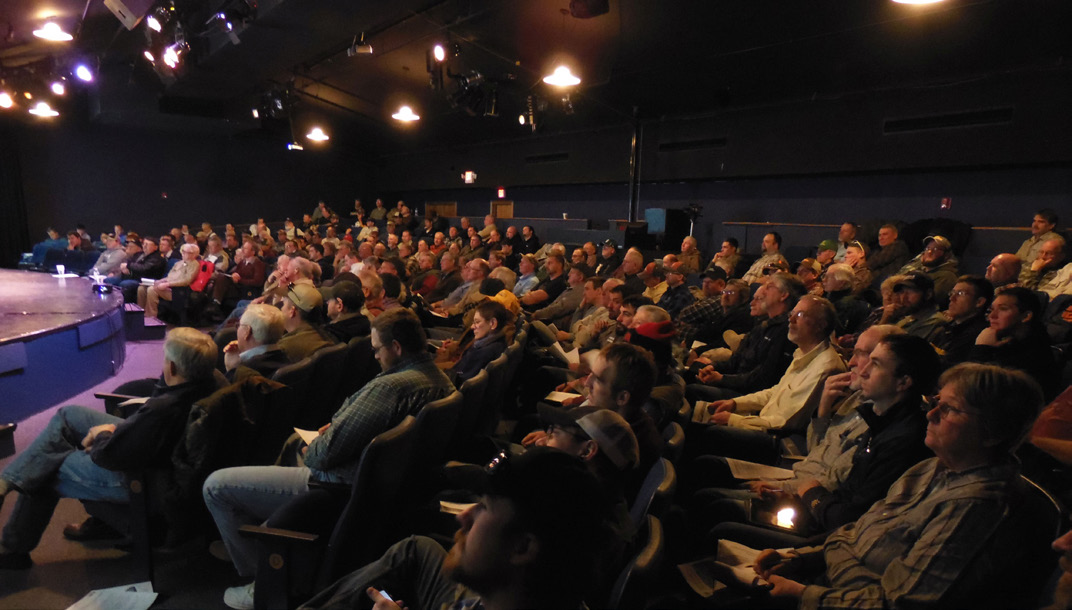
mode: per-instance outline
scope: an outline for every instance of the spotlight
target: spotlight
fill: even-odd
[[[252,114],[253,118],[258,119],[260,118],[260,114],[258,110],[259,109],[254,108],[253,110],[252,108]]]
[[[525,125],[526,123],[526,118],[525,114],[520,114],[518,117],[518,121],[520,125]]]
[[[29,91],[24,91],[24,93],[23,94],[26,99],[33,99],[33,94]]]
[[[14,101],[11,95],[8,92],[4,91],[0,93],[0,108],[10,109],[14,105]]]
[[[180,55],[184,50],[182,46],[178,44],[173,44],[165,48],[163,56],[163,61],[169,68],[173,69],[177,68],[181,58]]]
[[[143,56],[151,63],[155,63],[155,58],[152,52],[148,50],[143,51]]]
[[[438,44],[434,46],[433,53],[434,58],[437,62],[441,62],[445,60],[446,54],[445,48],[442,45]]]
[[[45,23],[43,27],[32,32],[37,37],[46,40],[56,42],[64,42],[73,40],[73,36],[62,29],[57,23],[51,21]]]
[[[53,93],[58,96],[64,96],[66,91],[65,84],[61,81],[56,81],[51,84],[50,88]]]
[[[401,106],[398,112],[392,115],[394,119],[405,122],[411,122],[419,120],[420,116],[415,114],[409,106]]]
[[[93,74],[87,66],[83,64],[78,64],[75,69],[75,75],[81,80],[85,82],[92,82],[94,78]]]
[[[543,82],[555,86],[562,87],[566,87],[578,85],[581,81],[581,79],[573,75],[568,67],[564,66],[558,66],[551,75],[544,77]]]
[[[162,31],[162,25],[160,21],[156,17],[156,16],[152,14],[146,17],[146,23],[148,28],[158,33]]]
[[[54,117],[59,115],[59,113],[50,107],[48,103],[42,101],[28,111],[30,113],[42,117]]]
[[[360,40],[355,36],[354,42],[352,44],[347,50],[347,56],[350,57],[361,54],[373,54],[373,48],[371,44],[367,44],[365,40],[365,33],[361,33]]]
[[[321,142],[329,140],[329,136],[318,126],[314,126],[311,130],[306,136],[309,139],[314,141]]]
[[[292,150],[301,151],[305,149],[299,144],[293,142],[289,142],[286,146],[288,150]]]

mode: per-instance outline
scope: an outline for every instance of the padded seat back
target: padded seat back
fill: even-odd
[[[348,344],[336,344],[318,350],[310,356],[312,369],[312,373],[307,394],[296,397],[304,406],[299,413],[298,426],[307,429],[315,430],[328,423],[341,405],[339,386],[342,378],[348,348]]]
[[[660,458],[652,467],[645,479],[630,510],[630,515],[634,523],[641,523],[648,514],[660,516],[667,506],[676,488],[676,471],[670,461],[665,458]]]

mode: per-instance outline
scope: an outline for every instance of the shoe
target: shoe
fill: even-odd
[[[254,606],[254,585],[256,584],[251,582],[247,585],[232,587],[225,590],[223,601],[229,607],[235,610],[253,610]]]
[[[25,570],[33,567],[33,562],[30,557],[29,553],[7,552],[2,552],[0,555],[0,570]]]
[[[96,518],[91,516],[79,524],[68,524],[63,529],[63,536],[69,540],[80,541],[90,541],[123,538],[123,534],[117,531],[102,520]]]

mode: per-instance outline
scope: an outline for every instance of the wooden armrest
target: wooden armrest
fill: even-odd
[[[272,541],[315,542],[319,537],[318,535],[279,528],[273,528],[261,526],[242,525],[239,529],[240,535],[244,537]]]
[[[138,396],[118,394],[108,393],[102,393],[98,392],[93,394],[95,398],[105,400],[109,400],[124,401],[137,398],[143,398],[145,397]]]

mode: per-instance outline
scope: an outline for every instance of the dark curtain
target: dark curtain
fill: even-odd
[[[0,124],[0,267],[14,268],[20,260],[22,253],[30,251],[32,246],[29,234],[27,210],[23,193],[22,174],[19,159],[19,141],[18,134],[12,126]]]

